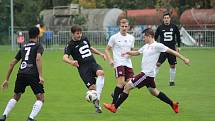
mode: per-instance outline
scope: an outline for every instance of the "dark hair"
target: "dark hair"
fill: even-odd
[[[153,38],[155,34],[154,31],[150,28],[146,28],[146,29],[141,32],[143,33],[147,36],[151,35]]]
[[[164,12],[163,15],[163,17],[169,15],[167,16],[171,17],[171,14],[168,12]]]
[[[39,35],[40,31],[38,27],[33,27],[29,29],[29,37],[30,39],[35,38]]]
[[[41,29],[42,28],[45,27],[44,24],[40,24]]]
[[[79,25],[75,25],[71,27],[71,31],[73,34],[77,31],[82,31],[82,29]]]

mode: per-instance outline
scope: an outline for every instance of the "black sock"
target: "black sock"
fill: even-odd
[[[164,102],[170,105],[171,107],[173,104],[172,100],[171,100],[162,92],[160,92],[158,96],[156,97],[158,98]]]
[[[128,95],[127,93],[122,92],[119,97],[115,104],[115,107],[116,109],[127,99]]]
[[[124,88],[120,88],[116,86],[114,92],[114,94],[112,104],[115,104],[120,94],[122,93],[123,89]]]

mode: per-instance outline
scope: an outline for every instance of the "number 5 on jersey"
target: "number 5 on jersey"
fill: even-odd
[[[91,56],[92,54],[90,50],[88,45],[85,45],[79,48],[80,55],[81,53],[82,58],[85,58]]]
[[[172,41],[173,39],[173,35],[172,37],[173,32],[164,32],[164,41]]]

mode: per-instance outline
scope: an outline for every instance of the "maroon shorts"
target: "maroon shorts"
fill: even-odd
[[[135,87],[139,88],[143,88],[141,87],[146,86],[148,89],[148,87],[155,88],[156,88],[156,83],[155,85],[154,77],[152,77],[146,76],[142,71],[141,73],[137,75],[131,80]]]
[[[115,75],[116,77],[125,76],[125,80],[130,79],[128,78],[133,78],[134,74],[133,69],[126,66],[119,66],[115,68]]]

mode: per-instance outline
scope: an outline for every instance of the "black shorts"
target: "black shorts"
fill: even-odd
[[[156,83],[155,85],[154,77],[152,77],[146,76],[142,71],[141,73],[135,76],[134,77],[131,81],[132,81],[134,87],[137,87],[139,89],[145,86],[148,88],[151,87],[152,88],[156,88]]]
[[[33,75],[21,74],[17,74],[17,78],[15,84],[14,92],[17,93],[23,93],[25,92],[25,88],[28,86],[30,86],[35,95],[40,93],[44,93],[44,89],[43,85],[39,83],[40,79],[39,81],[39,76],[37,75]]]
[[[86,87],[88,88],[92,85],[96,84],[96,78],[94,78],[98,76],[96,74],[97,70],[102,70],[102,67],[95,62],[91,63],[82,65],[80,65],[78,69],[79,73],[80,76],[85,84]]]
[[[162,54],[161,52],[158,60],[159,61],[157,62],[162,64],[166,59],[167,58],[170,65],[174,65],[177,64],[176,58],[177,57],[173,55],[165,52],[162,52]]]

